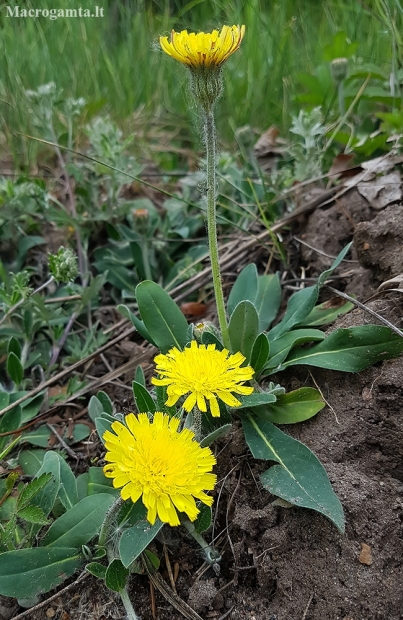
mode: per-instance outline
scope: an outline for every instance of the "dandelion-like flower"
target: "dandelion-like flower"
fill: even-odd
[[[243,386],[244,382],[252,379],[254,372],[253,368],[249,366],[241,367],[246,358],[239,352],[231,355],[227,349],[217,350],[215,344],[205,345],[192,341],[190,346],[181,351],[174,347],[165,354],[160,354],[155,357],[156,369],[160,377],[151,379],[154,385],[167,386],[167,406],[173,406],[181,396],[188,394],[182,407],[189,413],[196,405],[200,411],[207,412],[206,399],[208,400],[212,416],[218,417],[220,413],[217,397],[231,407],[240,406],[240,401],[232,394],[250,395],[253,391],[253,387]]]
[[[160,39],[160,44],[164,52],[190,68],[209,67],[219,67],[239,48],[243,38],[245,30],[245,26],[233,25],[235,26],[224,26],[220,31],[214,30],[210,33],[198,32],[200,33],[189,33],[185,30],[180,32],[176,32],[172,30],[170,38],[161,36]]]
[[[106,477],[113,479],[113,486],[121,489],[121,496],[123,500],[131,499],[134,503],[141,497],[144,505],[147,509],[147,520],[153,525],[157,518],[176,527],[180,522],[177,511],[186,513],[191,522],[196,519],[199,512],[194,498],[211,507],[214,499],[203,491],[214,489],[216,482],[216,476],[210,472],[216,460],[210,449],[206,447],[202,448],[198,442],[194,440],[194,432],[188,429],[178,432],[179,419],[170,417],[160,412],[155,412],[152,423],[145,412],[136,416],[131,413],[125,417],[126,425],[118,421],[112,423],[113,432],[107,431],[103,435],[107,452],[105,458],[108,463],[103,470]]]

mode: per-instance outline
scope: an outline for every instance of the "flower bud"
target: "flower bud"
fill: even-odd
[[[69,248],[65,248],[61,246],[56,255],[50,254],[49,255],[48,263],[50,272],[56,281],[66,283],[74,281],[78,274],[77,258],[74,252]]]
[[[330,68],[332,77],[335,82],[338,83],[346,79],[347,75],[348,65],[348,59],[344,57],[340,58],[335,58],[330,64]]]
[[[214,336],[219,340],[221,340],[221,335],[219,330],[212,322],[208,321],[199,321],[198,323],[194,324],[194,328],[193,333],[195,339],[198,343],[202,343],[202,337],[204,333],[210,333]]]

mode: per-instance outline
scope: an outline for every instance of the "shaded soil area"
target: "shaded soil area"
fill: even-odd
[[[398,620],[403,618],[403,447],[402,436],[403,358],[379,364],[357,375],[300,367],[274,378],[288,389],[318,385],[329,405],[310,421],[282,429],[309,447],[321,460],[344,507],[346,518],[346,532],[343,536],[323,516],[308,510],[272,505],[275,498],[262,488],[258,478],[268,465],[250,457],[238,426],[218,444],[216,512],[213,531],[206,534],[207,541],[214,539],[223,556],[220,566],[207,567],[192,541],[184,532],[174,538],[171,530],[166,534],[165,547],[176,582],[177,594],[204,619],[257,620]],[[362,302],[373,296],[370,307],[402,329],[403,297],[401,292],[377,291],[379,284],[403,272],[403,205],[397,204],[375,209],[354,189],[338,201],[299,222],[290,235],[295,271],[302,265],[311,278],[330,266],[331,260],[349,240],[354,239],[352,261],[343,263],[337,272],[339,280],[333,285],[354,294]],[[27,613],[31,620],[116,619],[125,617],[121,602],[90,576],[42,608]],[[152,587],[146,575],[134,575],[131,581],[132,599],[142,620],[154,618],[152,598],[155,594],[154,610],[158,620],[178,620],[185,617]],[[358,309],[339,319],[337,327],[375,322],[368,314]],[[24,611],[0,596],[0,619],[7,620]],[[154,549],[161,558],[161,576],[170,584],[162,541],[156,541]]]

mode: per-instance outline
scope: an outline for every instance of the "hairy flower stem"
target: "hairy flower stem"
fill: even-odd
[[[108,510],[105,516],[100,532],[99,536],[98,545],[102,547],[106,546],[110,538],[111,529],[112,529],[117,520],[117,516],[124,502],[123,501],[120,496],[114,501],[114,502]]]
[[[114,554],[112,548],[113,545],[109,544],[112,530],[116,527],[116,523],[119,512],[124,502],[119,496],[111,506],[107,512],[100,531],[98,543],[100,547],[106,547],[107,555],[109,561],[114,560]],[[127,587],[124,587],[119,593],[127,615],[127,620],[140,620],[135,611],[128,594]]]
[[[230,349],[230,344],[222,284],[220,271],[218,247],[217,236],[216,213],[216,140],[214,116],[211,108],[205,110],[205,133],[207,164],[207,222],[209,246],[214,291],[216,302],[219,324],[225,348]]]
[[[338,83],[337,87],[338,97],[338,101],[340,117],[343,117],[345,113],[345,105],[344,84],[344,80],[342,80]]]
[[[149,258],[148,238],[144,235],[141,239],[141,243],[140,243],[144,269],[145,278],[148,280],[153,280],[150,263]]]
[[[214,564],[220,562],[221,556],[219,552],[215,548],[210,546],[205,540],[202,535],[197,532],[195,528],[194,524],[187,520],[184,520],[180,522],[187,530],[188,532],[200,546],[205,556],[206,560],[209,564]]]
[[[125,587],[123,590],[119,591],[127,616],[127,620],[140,620],[135,611],[128,595],[127,589]]]

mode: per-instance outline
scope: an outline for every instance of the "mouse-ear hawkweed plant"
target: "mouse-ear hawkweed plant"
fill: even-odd
[[[224,345],[229,350],[230,344],[225,306],[220,273],[216,223],[216,138],[214,116],[214,107],[223,90],[223,85],[221,72],[223,63],[240,47],[245,31],[245,26],[224,26],[221,31],[215,30],[210,33],[189,33],[185,30],[180,32],[172,31],[169,41],[167,37],[160,37],[160,44],[163,51],[189,68],[191,80],[191,90],[195,99],[199,103],[204,115],[204,135],[206,147],[207,171],[207,222],[213,284],[217,307],[217,312]]]

